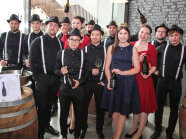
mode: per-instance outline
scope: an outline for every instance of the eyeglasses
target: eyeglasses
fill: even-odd
[[[80,43],[80,40],[76,39],[68,39],[71,41],[76,43]]]
[[[166,31],[156,31],[159,33],[166,33]]]

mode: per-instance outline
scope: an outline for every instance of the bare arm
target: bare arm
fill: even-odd
[[[111,49],[112,51],[112,46],[109,46],[108,50],[107,51],[106,59],[105,68],[105,74],[108,81],[109,83],[110,79],[110,75],[111,77],[110,70],[110,66],[112,58]]]

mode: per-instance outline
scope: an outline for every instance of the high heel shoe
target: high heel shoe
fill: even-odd
[[[137,131],[138,129],[133,133],[131,135],[127,133],[126,135],[125,133],[125,137],[131,138]]]
[[[74,131],[74,129],[70,129],[69,127],[69,132],[71,135]]]

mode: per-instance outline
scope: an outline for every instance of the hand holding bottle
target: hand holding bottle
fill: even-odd
[[[113,73],[114,72],[116,74],[123,75],[123,72],[121,70],[117,69],[113,69],[112,72]]]
[[[76,89],[79,85],[79,81],[74,79],[72,80],[76,83],[75,84],[72,88],[72,89]]]
[[[61,72],[64,76],[67,72],[68,74],[68,71],[67,66],[65,66],[61,68]]]
[[[146,53],[142,53],[139,57],[140,62],[142,62],[144,60],[144,56],[146,56]]]

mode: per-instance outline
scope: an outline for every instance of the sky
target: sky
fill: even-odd
[[[22,15],[23,11],[23,0],[3,0],[5,1],[1,2],[0,7],[0,33],[8,30],[9,28],[9,27],[6,20],[9,19],[10,15],[13,14],[13,13],[19,15],[17,14]]]

